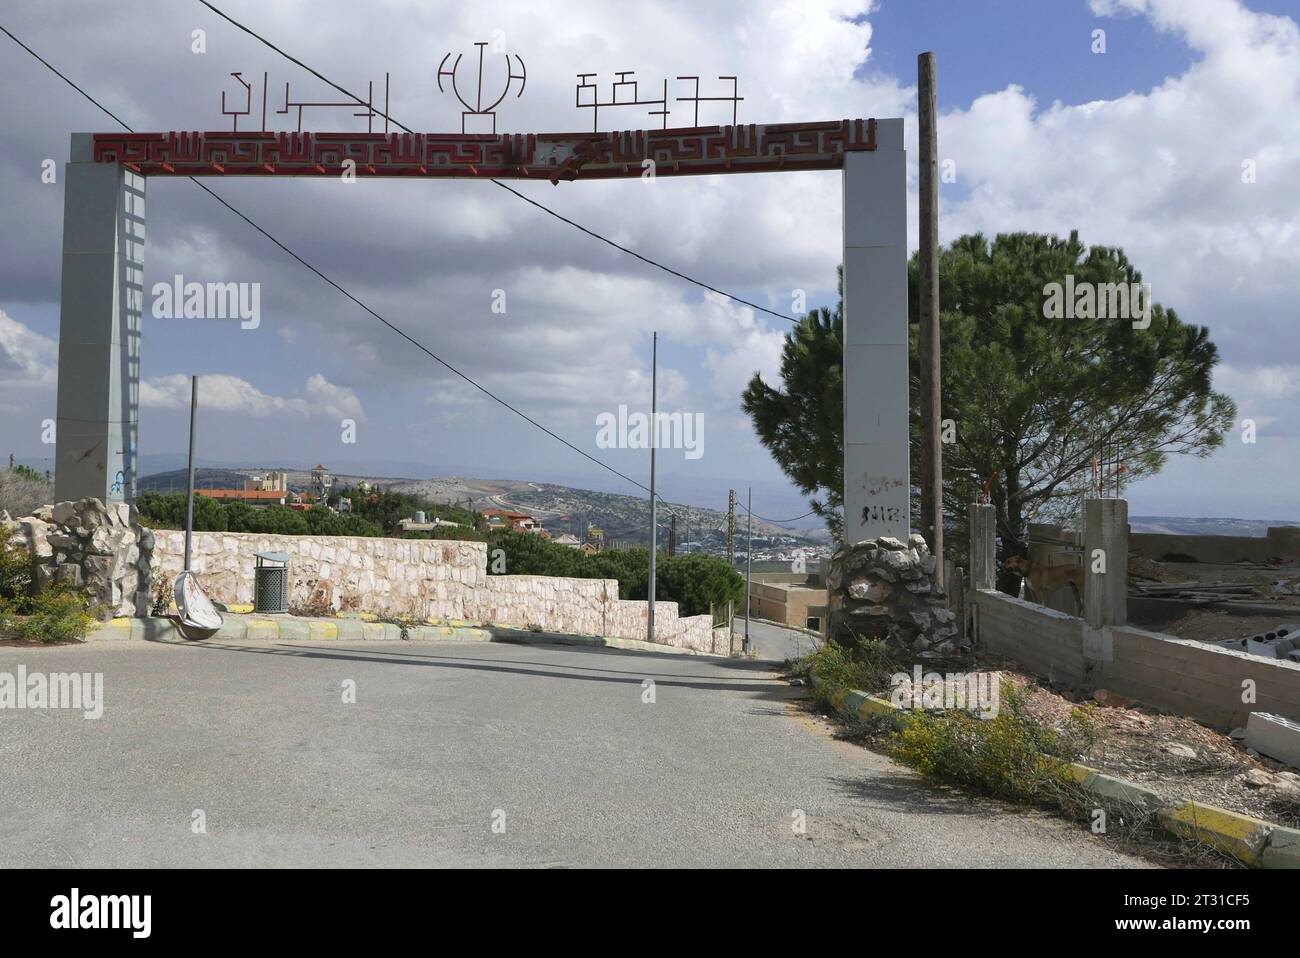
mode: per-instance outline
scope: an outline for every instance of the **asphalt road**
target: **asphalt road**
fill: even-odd
[[[880,756],[832,739],[824,726],[793,705],[794,690],[761,663],[569,647],[466,643],[318,643],[170,644],[130,642],[47,648],[0,648],[0,670],[103,672],[105,709],[98,721],[67,710],[0,709],[0,866],[1124,866],[1138,863],[1113,852],[1081,828],[1029,812],[1004,810],[932,789]],[[643,702],[645,679],[654,680],[654,703]],[[799,811],[807,818],[804,835],[791,828]],[[355,682],[355,704],[343,701],[347,681]],[[192,828],[201,809],[206,832]]]
[[[750,618],[750,637],[756,659],[780,663],[806,655],[815,650],[821,643],[821,639],[805,631],[784,628],[771,622]],[[739,649],[745,633],[745,620],[742,614],[734,618],[733,631],[737,637],[733,647]]]

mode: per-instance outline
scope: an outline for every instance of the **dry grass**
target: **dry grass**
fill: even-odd
[[[0,510],[7,511],[13,519],[29,515],[37,508],[52,501],[53,497],[53,486],[48,480],[31,478],[14,470],[0,470]]]

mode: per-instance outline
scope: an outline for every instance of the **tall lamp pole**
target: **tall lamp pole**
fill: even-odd
[[[192,376],[192,386],[189,434],[186,522],[184,548],[184,571],[190,571],[193,522],[193,509],[195,485],[195,425],[197,405],[197,376]]]
[[[656,579],[657,523],[655,459],[657,443],[657,331],[652,336],[652,400],[650,462],[650,538],[648,588],[648,632],[647,641],[655,642],[655,601]]]
[[[744,651],[747,655],[752,649],[750,635],[752,563],[752,487],[748,488],[747,519],[746,594]]]

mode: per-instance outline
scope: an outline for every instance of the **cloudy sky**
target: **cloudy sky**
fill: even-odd
[[[938,53],[941,158],[953,160],[956,180],[941,187],[941,240],[972,231],[1080,231],[1085,242],[1123,246],[1161,302],[1210,329],[1224,359],[1217,381],[1258,425],[1254,445],[1234,437],[1209,460],[1178,461],[1129,492],[1135,514],[1299,518],[1300,435],[1294,414],[1300,394],[1300,5],[1296,0],[894,0],[591,3],[217,1],[217,5],[347,88],[392,75],[391,115],[418,131],[458,130],[458,103],[436,89],[438,62],[498,32],[528,66],[528,90],[500,106],[499,131],[583,130],[591,119],[574,106],[575,74],[594,71],[604,90],[618,69],[655,82],[685,74],[740,76],[742,123],[903,116],[909,133],[911,233],[915,245],[915,55],[929,48]],[[660,491],[667,499],[725,508],[727,488],[753,486],[755,512],[778,519],[807,511],[753,435],[738,396],[755,370],[774,382],[785,323],[681,282],[587,237],[487,182],[208,180],[223,196],[431,350],[611,467],[646,480],[646,452],[596,448],[599,413],[648,407],[650,334],[660,332],[660,408],[704,414],[704,455],[660,454]],[[392,474],[528,478],[631,493],[639,491],[529,426],[396,337],[183,179],[150,182],[145,287],[172,279],[261,283],[261,325],[145,318],[140,450],[148,466],[184,451],[189,374],[206,376],[200,442],[205,461],[377,468]],[[520,189],[588,227],[719,288],[788,314],[794,290],[806,290],[809,305],[830,304],[841,250],[840,174],[824,173],[519,185]],[[54,415],[64,160],[71,131],[114,131],[114,123],[1,35],[0,177],[0,449],[43,469],[53,464],[40,424]],[[7,0],[0,22],[138,130],[225,129],[219,95],[235,98],[234,70],[308,100],[338,95],[192,0]],[[305,127],[359,129],[342,111],[317,111]],[[657,121],[626,107],[601,126],[641,128]],[[356,443],[343,443],[341,420],[356,420]],[[44,160],[57,161],[58,182],[42,183]],[[492,312],[494,289],[506,292],[506,312]],[[194,30],[204,30],[206,52],[194,53]]]

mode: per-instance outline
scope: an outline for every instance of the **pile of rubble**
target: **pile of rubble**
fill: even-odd
[[[87,593],[101,617],[147,615],[150,597],[153,533],[140,525],[135,507],[122,502],[106,504],[98,499],[86,498],[42,507],[31,516],[2,522],[5,527],[18,532],[12,541],[30,551],[36,562],[34,587],[38,594],[56,582]]]
[[[913,533],[906,544],[893,536],[867,540],[841,548],[830,559],[827,580],[830,610],[828,635],[842,644],[852,645],[867,637],[886,641],[894,650],[927,658],[958,653],[963,642],[955,614],[949,609],[947,597],[934,581],[936,562],[923,537]]]

